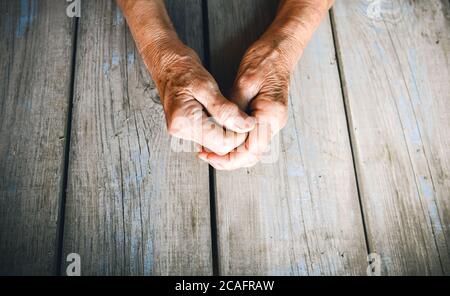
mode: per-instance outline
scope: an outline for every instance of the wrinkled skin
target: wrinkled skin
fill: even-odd
[[[183,44],[178,38],[165,9],[163,0],[117,0],[126,18],[139,50],[157,86],[166,116],[168,131],[171,135],[196,142],[203,147],[198,156],[219,170],[231,170],[255,165],[260,159],[274,135],[286,125],[288,114],[288,93],[290,76],[304,49],[334,0],[282,0],[275,20],[266,32],[246,53],[241,63],[230,100],[222,95],[214,79],[204,68],[195,52]]]
[[[204,68],[197,54],[179,40],[167,14],[163,0],[116,0],[123,12],[135,40],[138,49],[157,86],[166,117],[168,132],[173,136],[192,141],[219,155],[225,155],[244,142],[246,137],[246,133],[254,128],[255,120],[250,117],[229,100],[223,97],[214,79]],[[227,133],[223,128],[227,128]]]
[[[205,70],[196,54],[191,50],[187,50],[185,55],[174,58],[170,67],[165,71],[160,93],[167,121],[168,132],[173,136],[193,141],[220,155],[225,155],[244,142],[246,138],[246,133],[254,128],[255,121],[244,112],[240,111],[238,106],[223,97],[213,77]],[[228,128],[226,132],[221,126]],[[213,115],[214,121],[209,117]]]
[[[250,167],[258,163],[270,142],[273,136],[277,133],[286,125],[288,116],[288,92],[291,73],[286,61],[280,52],[270,44],[263,42],[257,42],[248,50],[243,59],[239,68],[237,78],[235,82],[232,99],[241,109],[246,111],[257,120],[256,127],[251,131],[245,143],[241,147],[223,157],[214,153],[202,152],[199,154],[199,158],[203,159],[219,170],[232,170],[244,167]]]
[[[281,4],[274,22],[260,39],[252,45],[245,55],[240,65],[232,96],[232,100],[257,120],[255,128],[250,131],[246,142],[236,149],[226,155],[219,155],[212,152],[202,151],[197,156],[219,170],[234,170],[239,168],[252,167],[260,161],[272,138],[286,125],[288,116],[288,98],[290,78],[295,66],[300,58],[306,45],[311,38],[333,1],[329,0],[284,0]]]

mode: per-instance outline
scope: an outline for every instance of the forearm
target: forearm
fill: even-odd
[[[165,8],[164,0],[116,0],[122,10],[135,41],[137,47],[141,55],[158,87],[162,89],[164,82],[164,74],[171,63],[176,59],[186,54],[192,54],[192,51],[180,41],[172,24]]]
[[[292,70],[295,66],[311,38],[335,0],[282,0],[275,19],[261,39],[271,43],[274,47],[282,53]]]

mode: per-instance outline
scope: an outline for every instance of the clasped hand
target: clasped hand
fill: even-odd
[[[204,68],[195,52],[180,41],[166,11],[163,0],[137,1],[117,0],[125,15],[139,50],[157,86],[166,115],[168,131],[173,136],[195,142],[202,147],[198,157],[220,170],[232,170],[255,165],[261,158],[273,138],[286,124],[289,80],[294,67],[300,58],[305,47],[332,4],[334,0],[284,0],[280,3],[275,19],[263,35],[248,49],[240,65],[230,97],[226,98],[222,95],[215,80]]]
[[[229,99],[225,98],[221,93],[215,80],[202,65],[195,52],[188,48],[183,48],[182,53],[171,55],[170,68],[166,69],[161,95],[162,102],[166,116],[168,131],[172,136],[192,141],[203,147],[197,156],[219,170],[232,170],[240,168],[253,166],[259,162],[263,154],[269,145],[273,136],[283,128],[287,121],[287,106],[290,71],[283,54],[264,42],[257,42],[247,51],[240,65],[235,83]]]

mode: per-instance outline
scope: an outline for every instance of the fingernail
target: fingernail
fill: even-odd
[[[254,118],[252,117],[247,117],[247,119],[237,118],[236,119],[234,122],[235,127],[241,130],[249,131],[250,130],[254,128],[256,122]]]

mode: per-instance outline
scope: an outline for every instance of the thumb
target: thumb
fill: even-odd
[[[214,98],[214,99],[205,106],[207,110],[214,118],[217,123],[227,128],[228,129],[238,133],[245,133],[251,131],[255,127],[256,121],[254,118],[248,115],[244,112],[234,103],[230,101],[224,97],[219,93]]]
[[[257,79],[254,74],[253,77],[249,77],[249,75],[243,75],[235,81],[233,89],[231,94],[231,98],[232,102],[236,103],[242,111],[250,113],[249,111],[250,103],[258,94],[260,89],[259,79]]]

